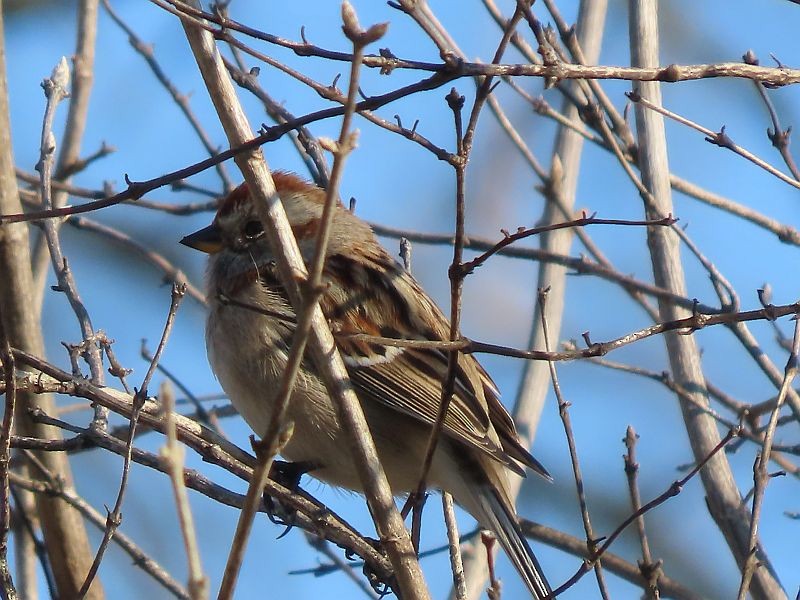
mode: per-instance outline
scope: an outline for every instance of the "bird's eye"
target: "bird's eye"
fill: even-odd
[[[262,223],[257,220],[252,220],[247,222],[244,228],[244,234],[247,239],[254,239],[260,235],[263,231]]]

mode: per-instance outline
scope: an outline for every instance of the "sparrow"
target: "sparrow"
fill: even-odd
[[[417,489],[431,431],[437,418],[448,362],[448,352],[441,349],[398,347],[352,337],[352,333],[401,339],[448,341],[450,322],[417,282],[380,244],[368,224],[339,204],[335,209],[323,274],[321,308],[330,325],[363,410],[392,491],[399,496]],[[233,404],[251,428],[260,435],[266,430],[290,349],[296,324],[295,312],[277,272],[276,261],[245,183],[225,197],[211,225],[183,238],[180,243],[209,254],[207,273],[209,311],[205,330],[209,363]],[[519,525],[506,476],[511,472],[524,477],[526,467],[549,480],[547,470],[523,447],[511,417],[500,400],[498,387],[473,355],[458,354],[454,391],[428,475],[430,486],[451,493],[456,502],[496,536],[535,599],[546,598],[552,591]],[[315,465],[310,475],[328,484],[359,492],[363,490],[333,404],[312,361],[303,362],[285,417],[294,423],[294,433],[281,452],[286,460]],[[273,180],[305,262],[309,264],[315,251],[326,191],[288,172],[275,172]]]

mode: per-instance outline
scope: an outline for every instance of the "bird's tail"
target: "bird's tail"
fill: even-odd
[[[477,493],[473,495],[473,500],[477,505],[473,514],[483,526],[491,530],[495,535],[528,588],[533,598],[540,600],[549,596],[552,591],[533,552],[527,542],[519,524],[515,513],[509,502],[504,501],[499,492],[492,485],[482,485]]]

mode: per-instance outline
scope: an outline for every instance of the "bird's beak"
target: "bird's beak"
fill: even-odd
[[[194,249],[210,254],[218,253],[222,248],[222,241],[220,229],[215,222],[212,224],[191,234],[184,237],[180,243]]]

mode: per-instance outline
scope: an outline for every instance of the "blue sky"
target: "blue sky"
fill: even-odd
[[[579,362],[559,365],[560,381],[568,398],[596,531],[608,534],[629,511],[621,458],[625,427],[631,423],[639,433],[640,489],[645,500],[665,490],[692,457],[674,396],[658,385]],[[118,150],[75,177],[76,183],[96,189],[109,180],[121,189],[126,172],[133,179],[148,179],[206,157],[187,122],[112,21],[101,11],[95,80],[83,154],[94,152],[104,140]],[[452,170],[419,147],[358,119],[359,147],[349,160],[341,188],[342,198],[357,197],[357,214],[368,220],[429,232],[453,231],[454,181]],[[156,270],[94,236],[64,228],[64,246],[95,324],[116,340],[115,350],[138,382],[147,368],[138,355],[141,337],[156,345],[170,301]],[[796,5],[776,0],[759,3],[673,0],[662,5],[662,64],[737,61],[749,47],[768,65],[771,53],[787,65],[797,64]],[[36,164],[44,101],[39,83],[74,46],[75,10],[73,2],[22,10],[6,15],[6,43],[15,158],[19,167],[31,172]],[[758,308],[755,290],[769,281],[776,305],[797,300],[797,249],[742,221],[675,193],[675,212],[688,232],[740,292],[743,308]],[[700,480],[693,480],[680,495],[647,516],[655,556],[665,559],[665,571],[711,598],[734,596],[739,579],[727,547],[706,512]],[[486,111],[482,118],[468,173],[468,233],[498,239],[500,230],[536,223],[544,200],[534,189],[538,182]],[[797,191],[680,125],[667,123],[671,171],[789,224],[798,226]],[[526,344],[535,293],[536,263],[496,257],[466,281],[463,330],[469,337],[518,347]],[[355,596],[358,592],[344,576],[311,577],[285,575],[325,560],[309,548],[299,530],[276,542],[281,529],[260,518],[243,569],[238,598],[263,596],[265,581],[283,597]],[[764,133],[770,122],[751,82],[713,79],[663,87],[666,106],[715,130],[724,124],[734,140],[781,168],[780,159]],[[534,451],[557,480],[552,486],[530,478],[518,505],[522,515],[580,536],[582,531],[564,437],[553,397],[548,399]],[[146,2],[115,2],[115,7],[154,51],[176,87],[191,95],[191,104],[217,144],[226,144],[177,20]],[[134,466],[122,528],[180,579],[185,581],[185,564],[167,478]],[[619,288],[591,277],[570,277],[561,339],[577,338],[588,329],[594,340],[607,340],[647,325],[647,317]],[[337,2],[259,3],[238,1],[230,6],[234,18],[283,37],[299,40],[302,25],[310,42],[345,51]],[[180,238],[211,220],[210,213],[181,219],[131,207],[116,207],[91,216],[119,228],[163,253],[200,285],[203,277],[203,258],[176,243]],[[719,328],[697,333],[707,377],[744,402],[759,402],[776,392],[728,332]],[[641,200],[608,153],[587,145],[575,204],[609,218],[641,218]],[[796,555],[797,523],[782,514],[798,510],[796,480],[788,476],[770,481],[760,530],[767,550],[790,596],[800,584]],[[189,299],[183,305],[163,362],[198,394],[220,391],[204,356],[203,308]],[[500,36],[478,3],[433,2],[433,9],[469,56],[489,60]],[[443,100],[450,86],[403,100],[378,112],[389,120],[396,114],[438,145],[453,148],[452,118]],[[218,586],[237,514],[193,493],[203,560],[214,591]],[[397,56],[435,61],[438,53],[408,19],[382,2],[354,2],[362,24],[390,21],[388,35],[375,47],[389,47]],[[122,460],[97,450],[74,458],[78,491],[97,507],[113,503]],[[643,230],[595,227],[589,232],[620,271],[651,279]],[[496,93],[537,157],[548,166],[555,126],[535,114],[510,90],[500,85]],[[100,571],[111,598],[133,598],[164,594],[114,548]],[[447,307],[449,248],[414,246],[415,275],[442,306]],[[80,335],[63,296],[48,294],[43,321],[51,360],[68,365],[60,340],[76,341]],[[259,82],[297,116],[329,106],[313,92],[262,65]],[[628,64],[626,3],[611,2],[601,64]],[[305,487],[366,532],[372,529],[362,498],[307,480]],[[342,72],[344,89],[347,64],[302,57],[266,45],[263,49],[326,84]],[[660,371],[668,367],[662,339],[655,338],[615,352],[610,358]],[[512,404],[523,365],[517,360],[488,356],[481,359],[498,383],[508,404]],[[576,558],[535,545],[551,581],[562,582],[580,565]],[[365,70],[362,84],[366,94],[377,94],[416,80],[414,73],[396,71],[388,78]],[[689,296],[717,304],[705,271],[687,255],[686,267]],[[303,172],[303,165],[286,139],[263,149],[271,167]],[[450,585],[445,555],[423,562],[435,598],[444,598]],[[797,121],[798,90],[790,88],[769,91],[785,127]],[[729,457],[742,490],[752,485],[753,446],[748,444]],[[437,546],[445,540],[436,501],[429,503],[423,547]],[[751,329],[780,369],[786,361],[767,323],[753,323]],[[226,486],[243,492],[243,483],[189,455],[189,464]],[[501,564],[505,598],[523,597],[521,584],[504,559]],[[223,422],[225,433],[245,447],[249,430],[237,417]],[[183,204],[202,199],[191,192],[175,193],[165,188],[148,197]],[[612,548],[632,561],[638,558],[635,535],[628,533]],[[255,130],[266,117],[257,100],[240,93]],[[519,83],[559,107],[560,96],[536,80]],[[614,598],[638,598],[636,588],[609,575]],[[594,582],[588,576],[563,598],[596,597]],[[624,107],[627,81],[603,84],[617,107]],[[340,122],[333,120],[313,124],[314,135],[336,137]],[[214,171],[194,177],[192,182],[220,190]],[[163,440],[152,434],[142,439],[142,447],[156,451]],[[470,103],[474,86],[467,80],[454,84]],[[778,437],[796,444],[798,429],[794,424]],[[575,2],[562,2],[565,18],[574,20]],[[60,111],[56,134],[60,134],[66,110]],[[462,530],[473,527],[463,513]],[[382,240],[395,254],[396,241]],[[500,4],[508,15],[512,1]],[[787,336],[792,326],[778,323]]]

